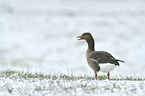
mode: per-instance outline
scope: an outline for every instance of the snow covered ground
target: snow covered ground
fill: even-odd
[[[17,81],[13,79],[11,80],[3,79],[5,80],[1,80],[0,84],[1,82],[0,89],[1,87],[0,95],[3,96],[144,96],[145,92],[145,87],[144,89],[145,83],[145,81],[139,82],[141,81],[98,81],[94,80],[90,81],[79,80],[73,81],[55,80],[49,80],[43,79],[45,80],[34,79],[33,81],[31,80],[19,80]],[[135,82],[135,86],[134,84]]]
[[[36,73],[53,74],[59,72],[66,74],[72,74],[75,76],[80,76],[85,75],[93,77],[94,74],[87,64],[85,56],[87,45],[84,41],[77,41],[76,36],[80,35],[84,32],[88,31],[92,33],[95,39],[96,43],[96,50],[104,50],[109,52],[116,58],[124,60],[126,63],[115,69],[111,74],[111,78],[123,77],[130,76],[136,77],[145,78],[145,54],[144,56],[145,50],[145,0],[0,0],[0,71],[14,70],[28,72]],[[12,78],[0,77],[0,96],[5,96],[14,95],[12,96],[28,95],[32,96],[37,95],[45,95],[49,96],[56,95],[83,96],[87,95],[93,96],[100,95],[107,96],[111,95],[112,96],[144,96],[145,92],[145,81],[118,81],[114,80],[110,81],[106,80],[100,81],[102,80],[75,80],[69,81],[63,80],[59,80],[44,79],[40,80],[40,78],[23,80],[22,78]],[[98,74],[102,76],[102,73]]]
[[[145,37],[145,0],[22,0],[0,0],[0,70],[9,70],[7,69],[15,70],[33,72],[41,72],[46,73],[61,72],[66,74],[71,73],[75,75],[82,75],[86,74],[92,76],[94,75],[92,71],[88,66],[86,61],[85,54],[87,48],[87,44],[85,42],[76,40],[76,36],[80,35],[84,32],[88,31],[92,33],[95,39],[96,43],[96,50],[104,50],[109,52],[116,58],[124,60],[126,63],[117,68],[111,73],[111,77],[114,77],[118,75],[124,76],[145,77],[145,59],[145,43],[144,45]]]
[[[145,79],[135,79],[127,78],[116,80],[96,80],[90,79],[93,77],[83,76],[72,76],[60,74],[54,74],[56,75],[50,74],[46,74],[48,75],[42,74],[35,74],[19,72],[19,73],[11,71],[7,71],[3,73],[0,73],[0,96],[144,96],[145,92]]]

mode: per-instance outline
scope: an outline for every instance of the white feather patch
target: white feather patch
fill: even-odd
[[[104,73],[109,73],[109,72],[114,70],[116,67],[114,64],[107,63],[105,64],[99,64],[100,68],[100,71]]]

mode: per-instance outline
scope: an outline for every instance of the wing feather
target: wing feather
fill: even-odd
[[[109,63],[117,65],[119,65],[119,64],[115,58],[109,53],[104,51],[96,51],[94,52],[93,52],[91,56],[90,57],[90,58],[98,63]]]

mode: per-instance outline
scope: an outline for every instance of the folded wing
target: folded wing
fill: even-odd
[[[90,58],[94,61],[95,61],[99,64],[104,63],[109,63],[114,64],[119,66],[118,60],[119,61],[124,62],[124,61],[116,59],[109,53],[104,51],[95,51],[91,54]]]

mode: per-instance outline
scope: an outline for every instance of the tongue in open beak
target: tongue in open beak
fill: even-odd
[[[82,39],[82,35],[80,36],[75,37],[79,39],[76,40],[81,40]]]

